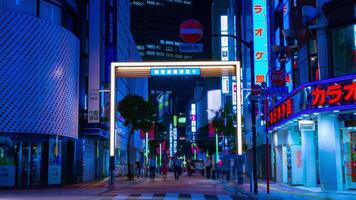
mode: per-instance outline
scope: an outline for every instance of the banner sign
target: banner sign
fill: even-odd
[[[110,70],[111,62],[117,61],[116,57],[117,53],[117,0],[106,0],[105,11],[105,64],[105,72],[104,79],[105,83],[109,83],[110,81]]]
[[[294,90],[287,96],[272,106],[268,116],[269,117],[268,122],[269,129],[273,128],[285,121],[303,114],[311,114],[313,113],[356,108],[356,75],[349,76],[318,81],[305,84],[300,86]]]
[[[201,43],[181,43],[179,46],[179,52],[186,53],[198,53],[203,52],[203,44]]]
[[[267,37],[268,33],[267,24],[267,0],[252,0],[252,4],[253,28],[254,32],[253,39],[254,52],[255,74],[255,84],[258,83],[266,82],[266,76],[268,72],[268,57],[269,59],[268,50],[268,39]]]

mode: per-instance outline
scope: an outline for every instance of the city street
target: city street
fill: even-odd
[[[79,184],[72,186],[68,186],[57,188],[38,189],[16,190],[0,191],[0,199],[71,199],[103,199],[107,200],[112,199],[116,200],[133,199],[163,199],[167,200],[184,199],[194,199],[198,200],[211,199],[225,200],[236,199],[250,199],[245,195],[241,195],[237,196],[228,191],[224,186],[226,184],[221,184],[217,181],[213,180],[209,180],[201,176],[195,176],[189,177],[183,174],[178,181],[174,180],[173,174],[170,174],[165,182],[161,177],[157,177],[154,182],[148,179],[143,179],[129,183],[120,183],[119,179],[116,181],[114,189],[109,189],[105,181],[97,182],[89,184]]]

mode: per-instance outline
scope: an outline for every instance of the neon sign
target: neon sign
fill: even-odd
[[[196,75],[200,75],[200,68],[152,68],[150,72],[151,76],[179,76]]]
[[[289,98],[277,106],[272,109],[269,113],[269,121],[268,119],[269,125],[272,125],[288,117],[294,113],[294,109],[293,100]]]
[[[267,26],[267,13],[266,0],[253,0],[253,11],[252,9],[253,17],[253,27],[254,33],[253,37],[254,43],[254,54],[255,70],[255,83],[261,83],[265,81],[265,78],[268,72],[268,42],[267,33],[268,35]]]
[[[319,86],[312,89],[312,105],[315,106],[322,107],[326,105],[330,105],[341,104],[351,101],[355,102],[356,100],[356,82],[351,82],[353,83],[344,84],[334,83],[336,84],[325,86]]]
[[[268,117],[268,129],[270,130],[281,124],[282,124],[289,120],[305,114],[309,114],[323,112],[328,112],[337,110],[356,109],[356,75],[351,75],[349,76],[341,77],[311,82],[300,86],[294,90],[286,97],[274,104],[270,110]]]
[[[196,139],[196,104],[191,104],[191,125],[192,139],[192,143],[195,143]]]

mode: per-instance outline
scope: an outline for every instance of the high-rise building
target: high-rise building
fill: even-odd
[[[100,93],[99,90],[109,88],[108,74],[111,61],[137,61],[141,59],[130,31],[129,1],[120,0],[114,1],[74,1],[70,0],[54,1],[41,0],[23,1],[8,0],[0,2],[0,40],[1,44],[0,65],[1,95],[0,144],[0,187],[29,187],[43,185],[51,185],[68,184],[77,182],[88,181],[107,176],[109,172],[108,135],[108,94]],[[147,79],[118,79],[118,101],[130,92],[138,94],[147,98]],[[117,150],[117,165],[125,165],[126,159],[126,131],[122,124],[118,121]],[[137,133],[133,147],[133,151],[142,148]],[[117,16],[111,19],[108,15]],[[132,156],[139,156],[138,152]]]
[[[211,54],[210,31],[210,1],[204,0],[131,0],[131,29],[141,56],[145,61],[182,60],[197,60],[210,59]],[[203,51],[198,53],[188,53],[180,52],[180,46],[183,42],[179,36],[179,30],[182,23],[188,19],[196,19],[203,25],[203,36],[200,43],[203,43]]]
[[[337,1],[328,1],[324,0],[304,1],[276,1],[268,7],[268,15],[271,25],[269,29],[271,57],[270,76],[270,86],[274,91],[288,91],[279,94],[275,92],[269,94],[270,102],[269,114],[267,119],[269,135],[271,142],[271,175],[278,182],[309,187],[318,187],[322,190],[347,190],[356,188],[355,144],[356,140],[355,128],[356,96],[354,95],[356,58],[355,49],[356,34],[355,13],[356,4],[353,0]],[[253,8],[259,11],[257,2]]]

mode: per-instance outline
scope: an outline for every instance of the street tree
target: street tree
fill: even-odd
[[[129,94],[123,99],[119,102],[117,111],[118,110],[124,119],[124,123],[123,124],[129,128],[128,140],[127,145],[127,161],[128,173],[127,175],[130,180],[133,178],[130,161],[130,147],[131,141],[130,143],[131,138],[135,131],[141,129],[146,132],[149,130],[152,124],[155,119],[155,108],[153,103],[149,101],[144,100],[142,96],[135,95],[133,94]]]

